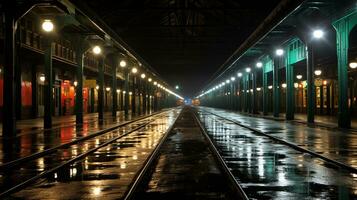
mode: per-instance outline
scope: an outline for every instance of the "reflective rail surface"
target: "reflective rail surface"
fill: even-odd
[[[129,181],[126,179],[135,173],[129,171],[138,167],[138,162],[147,156],[175,117],[179,114],[180,109],[171,109],[171,110],[152,116],[145,117],[140,120],[135,120],[122,126],[109,130],[105,133],[73,145],[67,148],[61,148],[53,153],[44,156],[37,159],[31,160],[24,165],[4,171],[2,175],[3,191],[2,196],[6,198],[46,199],[79,199],[96,197],[91,191],[93,189],[94,194],[98,192],[98,188],[89,186],[94,183],[100,183],[101,186],[106,187],[106,181],[110,182],[117,178],[118,183]],[[120,190],[115,191],[119,194],[125,190],[124,183]],[[115,167],[118,173],[112,174]],[[87,187],[81,187],[88,183]]]
[[[299,151],[291,147],[276,141],[271,138],[258,134],[252,130],[226,119],[222,116],[213,115],[204,111],[206,109],[198,109],[199,117],[206,129],[209,135],[215,143],[227,165],[231,170],[235,177],[239,182],[250,199],[357,199],[357,175],[337,166],[304,152]]]
[[[225,164],[221,162],[221,158],[213,145],[205,133],[191,108],[185,107],[169,134],[160,144],[151,157],[141,172],[126,196],[124,200],[133,199],[248,199],[241,188],[238,183],[234,178]]]

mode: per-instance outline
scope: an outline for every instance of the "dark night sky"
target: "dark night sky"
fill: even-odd
[[[108,0],[104,1],[92,0],[87,0],[88,5],[102,17],[102,19],[116,31],[123,40],[127,43],[159,73],[171,86],[180,85],[182,89],[180,93],[186,97],[192,97],[199,92],[199,91],[214,73],[224,62],[255,29],[277,4],[281,0],[271,0],[267,1],[255,0],[246,1],[224,0],[150,0],[143,1],[135,0]]]

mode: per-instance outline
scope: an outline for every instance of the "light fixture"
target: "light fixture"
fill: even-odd
[[[322,73],[322,71],[320,70],[315,70],[314,73],[316,76],[320,76]]]
[[[110,91],[110,87],[106,87],[106,91]]]
[[[239,72],[237,75],[238,77],[242,77],[242,73]]]
[[[284,50],[282,49],[277,49],[276,52],[277,57],[278,56],[282,56],[284,54]]]
[[[230,81],[228,78],[226,81],[227,84],[231,82]]]
[[[144,74],[145,73],[141,74],[141,78],[143,79],[147,76]]]
[[[257,68],[261,68],[263,66],[262,62],[257,62],[256,65]]]
[[[155,80],[153,84],[156,85],[157,85],[157,82]]]
[[[324,33],[321,29],[316,29],[318,30],[314,30],[313,33],[313,37],[317,39],[319,39],[323,37]]]
[[[54,26],[53,22],[49,19],[45,19],[42,24],[42,29],[46,32],[52,32],[54,28]]]
[[[248,73],[251,71],[251,68],[248,67],[244,70]]]
[[[300,75],[298,75],[295,77],[299,80],[302,79],[302,75],[298,74]]]
[[[299,87],[299,84],[298,83],[294,83],[294,87],[297,88]]]
[[[357,62],[351,62],[350,64],[349,62],[349,67],[353,69],[357,68]]]
[[[133,74],[137,73],[138,69],[137,71],[137,68],[133,67],[131,71],[133,72],[131,73],[135,73]]]
[[[127,91],[123,91],[123,94],[127,93],[125,92]]]
[[[231,81],[235,81],[235,77],[231,77]]]
[[[323,83],[323,85],[327,85],[327,80],[324,80]]]
[[[273,87],[274,86],[270,85],[269,84],[268,89],[272,89]]]
[[[148,78],[148,82],[151,82],[153,80],[150,78]]]
[[[42,76],[41,74],[39,78],[41,82],[44,82],[45,81],[45,77],[42,73]]]
[[[132,95],[132,92],[129,92],[129,95]]]
[[[119,64],[120,64],[121,67],[125,67],[126,65],[126,61],[125,60],[121,60]]]
[[[282,85],[283,88],[286,88],[287,86],[286,82],[285,84],[284,82]]]
[[[101,53],[101,48],[97,45],[95,46],[94,46],[92,50],[94,54],[98,55],[99,54]]]
[[[117,93],[121,93],[119,92],[122,90],[118,89],[116,91]]]
[[[75,87],[79,84],[77,83],[79,82],[75,81],[73,83]]]
[[[261,91],[261,88],[259,87],[255,89],[258,91]]]
[[[179,89],[179,86],[177,85],[176,84],[175,89]]]
[[[96,89],[99,90],[99,86],[97,84]]]

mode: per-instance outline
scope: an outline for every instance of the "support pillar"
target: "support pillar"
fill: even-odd
[[[279,117],[280,109],[280,96],[279,79],[279,70],[280,58],[276,58],[274,59],[273,68],[273,116],[275,117]]]
[[[76,74],[77,84],[76,89],[75,106],[76,120],[76,124],[83,124],[83,80],[84,62],[85,44],[85,40],[82,36],[78,35],[76,37],[76,61],[77,65]]]
[[[127,68],[125,68],[124,71],[124,75],[125,79],[124,86],[125,95],[124,98],[125,102],[124,107],[125,118],[127,119],[129,114],[129,73]]]
[[[118,100],[117,83],[117,71],[118,59],[116,56],[113,58],[112,75],[112,116],[115,117],[117,116],[118,104]]]
[[[268,93],[268,73],[265,72],[265,67],[263,67],[263,75],[262,79],[263,85],[262,91],[263,93],[262,97],[263,95],[263,115],[268,115],[268,95],[267,97]]]
[[[252,90],[253,88],[252,97],[251,103],[252,105],[252,112],[253,114],[257,114],[258,113],[257,108],[257,96],[256,92],[257,94],[256,87],[256,75],[257,73],[255,69],[253,69],[253,71],[251,75],[252,77]]]
[[[14,1],[9,0],[5,2],[5,10],[4,45],[4,90],[3,101],[3,137],[5,138],[15,136],[16,132],[15,102],[15,93],[14,89],[15,83],[14,81],[15,79],[14,75],[15,63],[15,17],[14,19],[15,8]]]
[[[104,58],[101,58],[100,57],[98,66],[99,70],[99,80],[98,87],[99,85],[98,92],[98,118],[100,123],[103,123],[104,115]]]
[[[52,110],[53,104],[53,79],[52,58],[52,39],[46,38],[44,44],[45,49],[44,54],[45,62],[44,66],[45,70],[45,76],[44,97],[44,129],[47,129],[52,128],[52,118],[53,108]]]
[[[349,36],[352,29],[356,26],[357,22],[357,10],[352,8],[345,16],[340,19],[335,21],[333,25],[337,32],[336,36],[337,50],[338,72],[338,126],[342,128],[351,128],[351,116],[350,111],[348,107],[348,58],[349,40]]]
[[[314,75],[314,61],[313,48],[311,43],[307,44],[307,57],[306,55],[307,63],[307,122],[310,123],[314,123],[315,107],[315,94]]]
[[[286,69],[286,82],[287,86],[286,91],[286,120],[293,120],[294,118],[294,109],[295,105],[294,98],[294,66],[290,64],[287,64]]]
[[[136,96],[136,78],[134,74],[133,77],[132,85],[131,89],[132,87],[131,103],[131,111],[132,115],[136,113],[136,98],[135,100]]]

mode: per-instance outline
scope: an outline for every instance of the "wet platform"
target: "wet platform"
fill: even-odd
[[[335,159],[342,160],[354,166],[355,154],[353,145],[347,146],[348,150],[348,155],[344,154],[345,144],[355,140],[357,135],[346,133],[337,133],[319,128],[310,128],[303,125],[297,125],[265,119],[250,117],[217,109],[199,108],[199,113],[200,119],[204,124],[209,135],[216,144],[228,166],[250,199],[357,199],[357,174],[351,172],[304,152],[299,151],[286,145],[256,133],[256,132],[232,122],[224,119],[228,118],[243,124],[266,132],[280,138],[294,142],[301,146],[308,148]],[[209,111],[224,117],[224,118],[218,117],[204,111]]]
[[[14,190],[10,196],[6,195],[5,199],[94,199],[98,198],[105,199],[118,199],[126,192],[135,175],[145,161],[168,128],[172,124],[179,113],[180,109],[171,109],[154,116],[143,119],[89,139],[75,145],[61,149],[54,153],[31,161],[23,165],[14,167],[7,169],[1,174],[2,192],[32,177],[41,176],[32,183],[18,191]],[[58,170],[50,170],[60,165],[65,165]]]
[[[353,130],[331,129],[318,126],[316,127],[312,127],[299,123],[293,123],[282,121],[278,121],[264,118],[247,116],[247,115],[220,109],[200,107],[200,109],[208,111],[230,119],[247,126],[252,127],[263,132],[292,143],[298,146],[312,151],[355,168],[357,168],[357,142],[357,133]]]
[[[50,148],[65,144],[90,135],[95,134],[101,131],[125,122],[151,114],[151,113],[140,115],[136,115],[132,116],[130,112],[126,119],[123,112],[118,112],[117,117],[113,117],[111,113],[104,113],[104,118],[101,124],[99,122],[97,113],[85,114],[83,124],[79,125],[75,124],[75,115],[69,116],[53,117],[53,129],[43,130],[43,119],[40,118],[31,120],[22,120],[17,123],[18,132],[15,137],[11,139],[13,146],[7,146],[2,143],[11,142],[6,140],[0,140],[0,164],[28,156],[32,154],[40,152]]]

